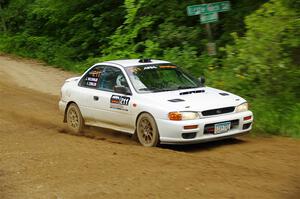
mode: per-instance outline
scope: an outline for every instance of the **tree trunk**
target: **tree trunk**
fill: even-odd
[[[6,23],[2,14],[1,13],[3,13],[3,11],[2,6],[0,1],[0,4],[0,15],[2,28],[3,32],[7,32],[7,30]]]

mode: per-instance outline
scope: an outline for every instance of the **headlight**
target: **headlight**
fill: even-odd
[[[199,119],[200,117],[198,113],[196,112],[170,112],[168,115],[169,119],[172,120],[178,121],[185,120],[190,120]]]
[[[243,112],[248,110],[248,103],[244,103],[239,105],[236,107],[235,113],[236,112]]]

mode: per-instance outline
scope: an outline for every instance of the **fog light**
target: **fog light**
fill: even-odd
[[[195,132],[191,133],[184,133],[182,134],[182,138],[187,139],[191,139],[195,138],[197,133]]]
[[[251,122],[243,125],[243,130],[250,128],[250,127],[252,123]]]
[[[187,125],[189,126],[184,126],[185,131],[186,130],[190,129],[194,129],[198,128],[198,125]]]

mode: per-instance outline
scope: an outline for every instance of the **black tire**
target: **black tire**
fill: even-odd
[[[84,121],[82,117],[81,113],[78,107],[75,103],[73,103],[69,105],[66,113],[67,123],[68,129],[73,133],[77,134],[81,134],[83,133],[84,125]]]
[[[139,141],[143,146],[150,147],[156,147],[159,143],[159,133],[155,120],[150,114],[146,113],[142,113],[139,117],[137,121],[137,126],[136,131],[137,137]]]

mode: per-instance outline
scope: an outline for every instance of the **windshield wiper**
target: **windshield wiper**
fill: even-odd
[[[191,86],[178,86],[177,89],[190,89],[197,88],[199,87]]]
[[[174,89],[168,88],[142,88],[138,90],[141,91],[146,91],[157,92],[172,91],[177,90],[177,88],[172,88]]]
[[[137,90],[141,91],[151,91],[151,89],[147,88],[142,88]]]
[[[159,92],[170,91],[178,90],[175,88],[176,89],[172,88],[174,89],[168,88],[159,88],[161,89],[158,88],[151,91],[155,92]]]

